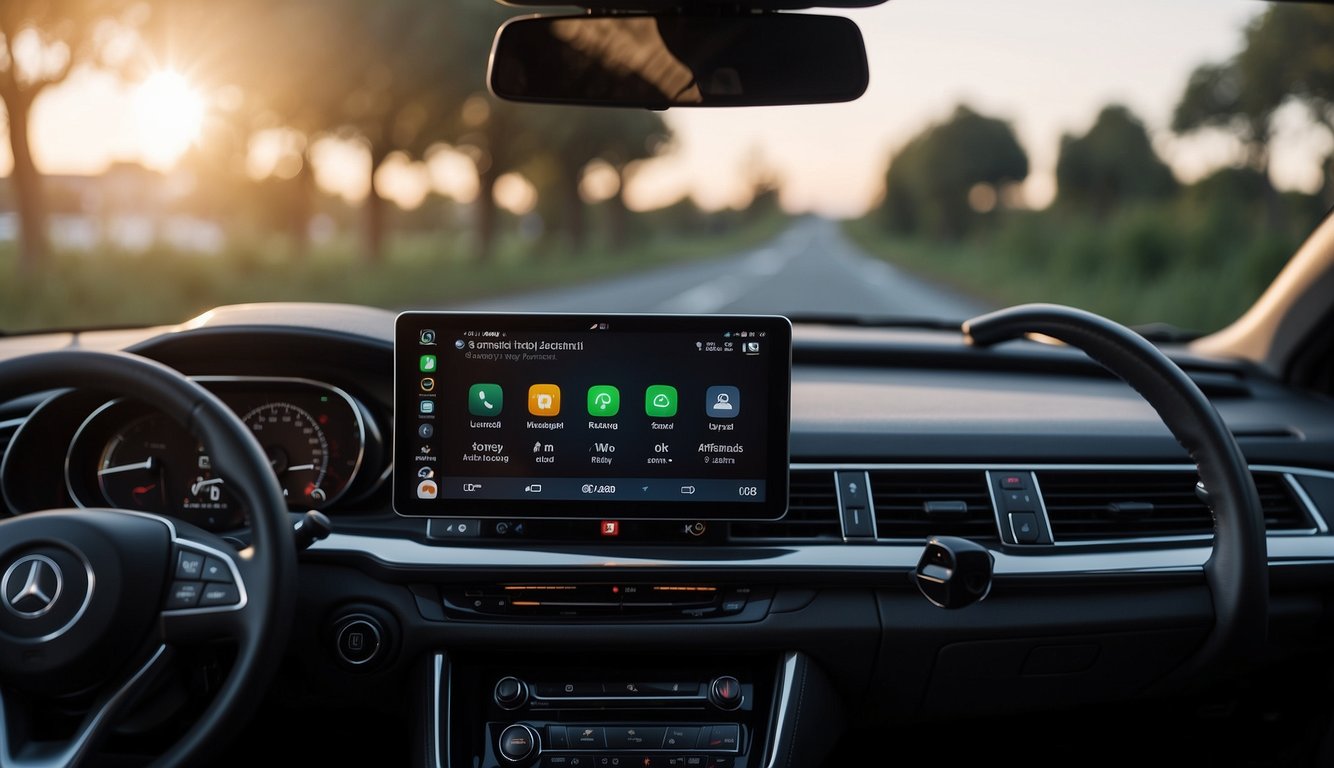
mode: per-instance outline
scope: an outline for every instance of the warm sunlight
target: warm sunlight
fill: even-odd
[[[145,164],[157,168],[169,167],[199,138],[205,110],[205,102],[201,94],[179,73],[172,70],[159,70],[148,76],[134,91],[134,103],[137,120],[140,148]]]

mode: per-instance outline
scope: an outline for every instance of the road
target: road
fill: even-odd
[[[836,221],[804,216],[770,242],[730,257],[665,267],[571,287],[488,299],[457,308],[474,310],[562,312],[758,313],[778,313],[788,315],[839,313],[962,320],[989,309],[985,304],[923,281],[869,255],[845,236]]]

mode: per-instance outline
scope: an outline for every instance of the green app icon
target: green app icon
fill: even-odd
[[[676,388],[668,385],[652,385],[647,388],[645,396],[645,410],[648,417],[669,418],[676,416],[678,405],[678,396]]]
[[[596,385],[589,388],[587,395],[587,408],[590,416],[608,418],[615,416],[619,411],[619,390],[615,386],[607,385]]]
[[[477,383],[470,387],[468,398],[469,413],[474,416],[487,417],[499,416],[503,406],[503,391],[500,385],[492,383]]]
[[[431,373],[437,371],[437,359],[436,355],[427,354],[427,355],[420,355],[419,366],[420,371],[424,373]]]

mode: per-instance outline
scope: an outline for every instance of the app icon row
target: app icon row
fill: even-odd
[[[468,390],[468,411],[473,417],[498,417],[504,408],[505,396],[503,388],[496,383],[475,383]],[[738,387],[719,385],[706,388],[704,401],[706,416],[713,418],[734,418],[740,414],[741,394]],[[542,383],[530,385],[527,394],[527,410],[530,415],[547,418],[556,417],[562,412],[562,392],[559,385]],[[644,413],[651,418],[673,418],[678,414],[679,392],[673,385],[655,384],[644,389]],[[622,402],[620,389],[612,385],[595,385],[587,389],[585,402],[588,415],[597,418],[611,418],[620,414]],[[435,412],[436,404],[433,400],[421,400],[421,413],[428,414]],[[434,391],[435,379],[426,376],[421,383],[423,392]]]

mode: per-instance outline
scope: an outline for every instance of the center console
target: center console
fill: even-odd
[[[666,657],[611,655],[599,660],[590,655],[571,658],[508,660],[503,655],[439,657],[441,752],[450,756],[450,764],[495,768],[660,768],[755,768],[768,748],[782,663],[776,658],[735,656],[670,662]]]
[[[756,316],[548,315],[408,312],[396,320],[393,508],[404,517],[425,517],[427,540],[459,549],[484,546],[525,567],[569,550],[708,546],[731,521],[779,520],[788,510],[791,325],[785,318]],[[446,581],[410,585],[421,616],[465,639],[475,627],[502,627],[515,639],[509,648],[482,649],[464,643],[433,655],[430,728],[434,765],[440,768],[769,768],[782,746],[797,660],[776,650],[687,655],[671,642],[685,626],[721,628],[765,620],[776,594],[771,587],[708,578],[610,570],[514,580],[484,569]],[[613,641],[590,647],[570,640],[593,625],[637,632],[636,653]]]

